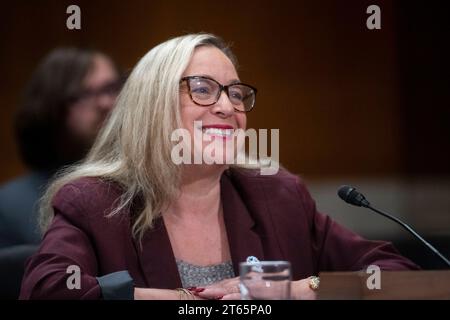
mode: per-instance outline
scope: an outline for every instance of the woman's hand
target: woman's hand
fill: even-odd
[[[206,286],[203,291],[202,288],[197,288],[196,295],[202,298],[207,299],[212,299],[219,300],[217,299],[226,300],[240,300],[241,296],[239,286],[239,276],[234,278],[226,279],[208,286]]]
[[[226,279],[208,286],[204,288],[197,288],[196,295],[202,298],[207,299],[237,300],[241,300],[241,296],[239,286],[239,277],[234,277],[236,278]],[[317,292],[310,288],[310,278],[300,280],[291,282],[291,295],[292,299],[297,300],[315,300],[317,297]]]
[[[310,288],[310,278],[300,280],[294,281],[291,282],[291,295],[293,300],[313,300],[317,299],[317,292]]]
[[[201,297],[197,296],[193,293],[189,294],[182,291],[182,292],[175,290],[163,289],[141,288],[134,288],[134,299],[137,300],[203,300]]]

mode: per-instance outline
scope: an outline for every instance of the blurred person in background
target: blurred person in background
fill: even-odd
[[[90,148],[105,119],[113,107],[118,92],[121,86],[121,80],[118,69],[112,60],[104,54],[96,51],[76,48],[56,48],[45,57],[34,72],[24,91],[22,102],[15,115],[15,132],[20,153],[30,172],[5,184],[0,187],[0,248],[1,276],[9,279],[15,284],[14,278],[8,270],[13,268],[15,259],[20,264],[41,240],[37,225],[37,203],[51,176],[60,168],[81,160]],[[19,269],[23,270],[22,266],[18,265]]]

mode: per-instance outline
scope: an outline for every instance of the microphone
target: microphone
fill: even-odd
[[[394,221],[399,224],[414,236],[418,239],[429,249],[441,259],[442,259],[449,268],[450,266],[450,261],[435,248],[410,227],[410,226],[399,219],[387,213],[375,208],[371,206],[370,202],[364,197],[364,195],[351,186],[343,185],[338,190],[338,196],[343,200],[348,203],[353,205],[367,208],[377,213]]]

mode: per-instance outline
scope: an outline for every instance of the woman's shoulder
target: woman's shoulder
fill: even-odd
[[[82,194],[96,197],[101,196],[116,195],[123,192],[123,191],[119,184],[113,181],[98,177],[81,177],[67,182],[58,190],[57,195]]]
[[[110,207],[112,203],[116,203],[116,200],[123,194],[123,190],[117,182],[97,177],[82,177],[65,183],[56,193],[52,200],[52,206],[58,208],[66,209],[81,208],[97,211],[97,209]]]
[[[309,192],[302,178],[298,175],[291,173],[287,169],[280,167],[277,173],[270,175],[263,175],[260,170],[256,169],[238,168],[233,167],[227,170],[226,174],[238,190],[250,197],[254,196],[259,198],[263,195],[269,195],[273,199],[283,199],[287,201],[293,200],[297,200],[301,198],[304,200],[309,198]]]
[[[227,170],[226,173],[231,179],[236,180],[242,183],[248,183],[252,184],[257,183],[261,183],[267,185],[285,185],[283,186],[304,185],[302,178],[298,175],[294,174],[290,172],[286,169],[281,167],[279,169],[275,174],[267,175],[262,174],[260,169],[252,169],[236,167],[232,167]]]
[[[224,184],[225,192],[231,193],[235,190],[245,204],[249,211],[252,212],[252,216],[259,221],[266,221],[268,216],[277,217],[275,221],[288,221],[287,225],[283,225],[283,230],[287,230],[298,223],[305,225],[309,224],[311,215],[314,211],[314,202],[300,176],[291,173],[282,167],[276,174],[270,175],[262,175],[260,171],[256,169],[230,168],[226,173],[230,183]]]

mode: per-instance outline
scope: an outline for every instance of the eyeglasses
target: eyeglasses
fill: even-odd
[[[116,96],[120,91],[123,85],[124,81],[121,79],[107,83],[99,88],[95,89],[87,89],[83,90],[78,94],[73,96],[68,99],[68,101],[73,103],[85,101],[95,99],[100,96],[105,95],[112,96]]]
[[[122,85],[121,81],[115,81],[106,84],[99,88],[95,89],[89,89],[82,91],[78,98],[81,99],[79,100],[94,98],[105,94],[110,96],[113,95],[117,95],[120,90],[122,86]]]
[[[180,83],[186,81],[188,87],[191,100],[196,104],[202,106],[210,106],[216,103],[219,99],[222,91],[225,91],[230,101],[234,106],[235,110],[242,112],[249,112],[254,107],[257,89],[249,85],[241,83],[235,83],[228,85],[223,85],[211,78],[200,76],[189,76],[181,78]]]

